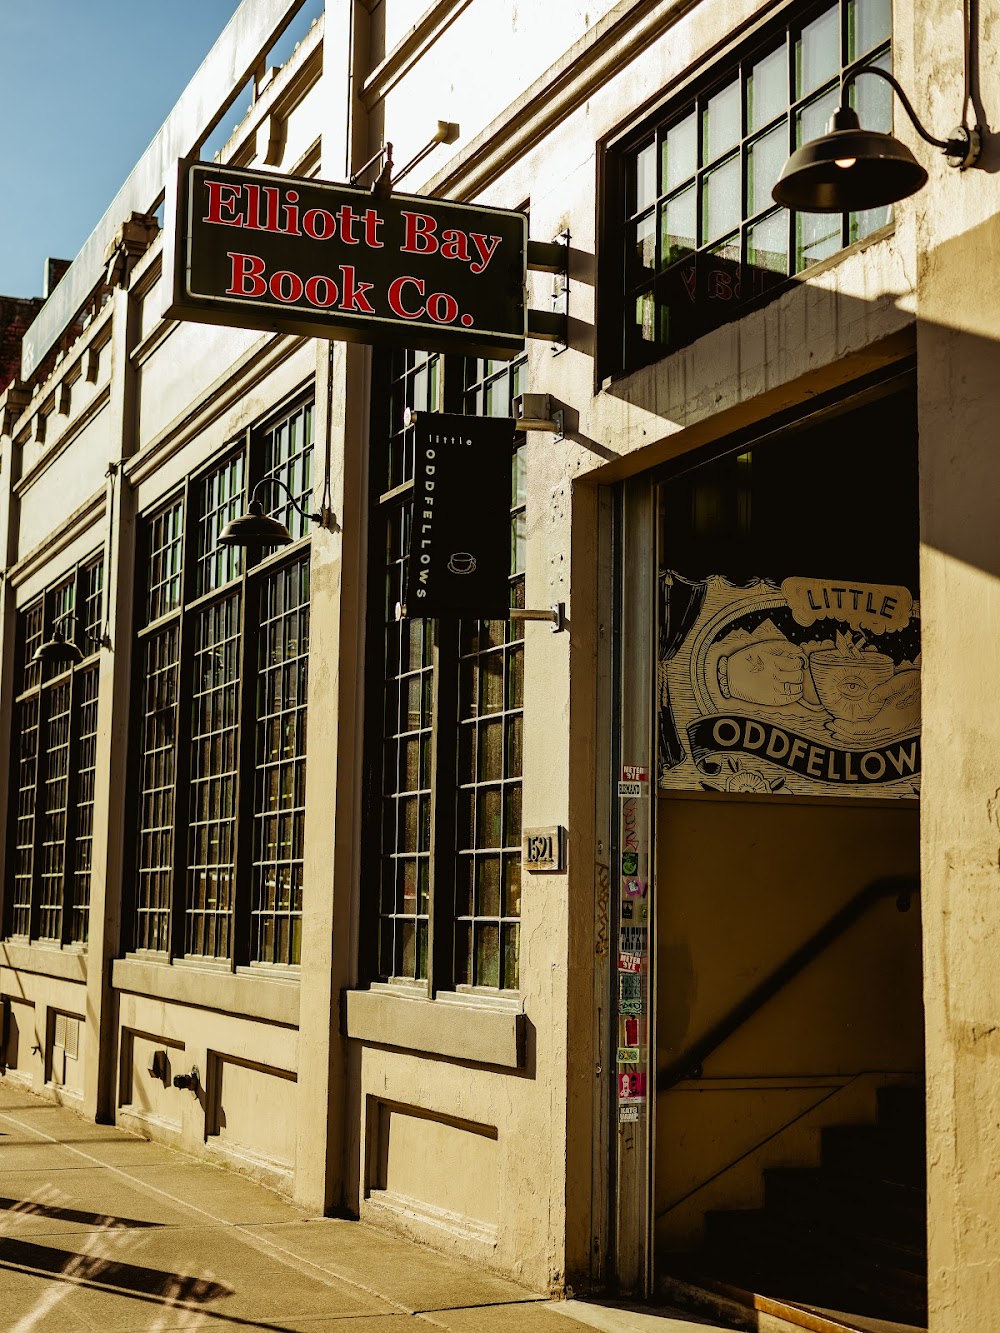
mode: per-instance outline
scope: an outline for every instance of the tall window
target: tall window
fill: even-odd
[[[11,936],[67,945],[84,945],[88,940],[100,643],[102,634],[103,561],[99,556],[83,564],[18,613],[17,660],[18,693],[15,707],[6,931]],[[79,665],[41,664],[33,660],[36,651],[57,629],[85,655]]]
[[[307,402],[257,432],[147,520],[143,627],[139,633],[139,655],[143,668],[137,696],[138,788],[134,947],[171,956],[288,966],[300,963],[304,841],[305,730],[309,624],[309,550],[301,541],[308,527],[277,486],[262,490],[271,515],[287,523],[294,545],[273,551],[218,546],[221,529],[246,508],[252,487],[264,477],[287,483],[298,503],[310,508],[312,483],[312,404]]]
[[[373,510],[383,538],[373,540],[373,583],[383,594],[371,607],[369,644],[379,644],[369,675],[369,730],[382,736],[380,748],[370,747],[368,861],[379,882],[370,886],[378,911],[369,964],[371,975],[436,991],[459,987],[517,990],[521,868],[521,712],[523,701],[523,645],[520,621],[397,621],[394,608],[403,598],[410,523],[413,469],[412,433],[403,425],[403,410],[463,412],[470,415],[510,415],[513,397],[520,392],[524,362],[452,361],[423,353],[399,352],[382,368],[387,382],[374,395],[389,404],[382,449],[373,448]],[[510,606],[524,607],[524,455],[516,446],[511,461]]]
[[[888,207],[838,215],[795,213],[775,206],[770,193],[790,152],[821,133],[838,102],[841,70],[858,59],[891,70],[891,0],[839,0],[835,4],[794,11],[794,18],[770,29],[730,63],[712,71],[695,94],[670,103],[665,112],[629,136],[611,158],[619,198],[610,205],[624,220],[624,334],[610,368],[632,369],[664,355],[743,313],[747,306],[764,299],[798,273],[886,224],[892,216]],[[861,77],[849,92],[865,129],[888,131],[892,129],[892,93],[883,79]]]

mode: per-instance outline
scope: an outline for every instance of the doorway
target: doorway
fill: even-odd
[[[920,642],[916,408],[912,381],[905,378],[707,459],[688,459],[656,487],[657,590],[655,835],[652,854],[654,1045],[652,1244],[656,1274],[866,1316],[922,1324],[925,1310],[922,963],[919,914]]]

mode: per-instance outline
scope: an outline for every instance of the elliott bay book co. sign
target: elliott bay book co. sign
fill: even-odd
[[[526,331],[527,220],[522,213],[417,196],[378,197],[357,187],[182,159],[169,197],[164,258],[167,318],[328,339],[399,345],[414,349],[509,359],[524,350]],[[430,617],[475,614],[504,619],[509,611],[509,490],[514,421],[422,413],[416,428],[414,534],[408,554],[408,595],[402,614]]]
[[[193,161],[180,161],[169,198],[164,266],[167,296],[163,317],[349,341],[390,343],[423,350],[466,353],[507,360],[524,349],[527,221],[522,213],[419,196],[392,195],[385,200],[357,187]]]

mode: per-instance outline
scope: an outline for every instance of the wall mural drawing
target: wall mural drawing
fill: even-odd
[[[671,569],[660,571],[658,783],[661,789],[757,793],[913,798],[920,793],[920,605],[904,587],[803,577],[738,586],[719,574],[696,582]]]

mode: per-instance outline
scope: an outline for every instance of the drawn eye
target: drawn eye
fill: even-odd
[[[856,676],[843,676],[837,684],[838,693],[845,699],[852,699],[867,694],[871,686],[870,683]]]

